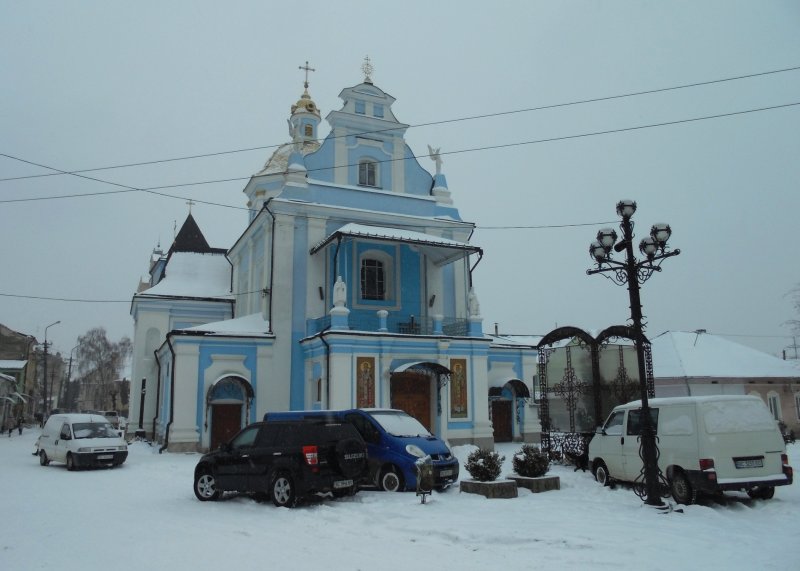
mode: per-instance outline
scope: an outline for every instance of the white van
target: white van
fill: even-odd
[[[84,467],[113,467],[121,465],[128,457],[127,444],[118,432],[104,416],[93,414],[56,414],[49,417],[37,442],[40,464],[45,467],[52,461],[65,463],[68,470]]]
[[[776,422],[761,399],[753,396],[716,395],[718,396],[659,398],[649,400],[659,453],[658,466],[668,482],[675,502],[692,504],[698,492],[711,493],[740,490],[755,498],[770,499],[774,494],[774,487],[793,483],[793,473],[787,457],[784,442]],[[615,407],[603,426],[598,429],[589,445],[589,461],[597,481],[606,486],[613,480],[632,482],[641,476],[643,464],[639,454],[641,425],[641,400]]]

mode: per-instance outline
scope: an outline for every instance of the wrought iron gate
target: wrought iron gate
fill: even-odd
[[[546,335],[538,345],[538,373],[539,381],[541,430],[541,447],[553,460],[569,460],[581,466],[587,457],[588,446],[596,427],[602,424],[610,411],[616,406],[636,399],[640,395],[634,331],[628,326],[612,326],[601,332],[596,338],[581,329],[570,327],[559,328]],[[652,359],[649,340],[644,342],[646,389],[649,398],[654,396]],[[621,343],[624,338],[630,342]]]

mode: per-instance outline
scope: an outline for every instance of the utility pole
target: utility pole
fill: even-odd
[[[47,380],[48,351],[47,330],[52,326],[62,323],[59,320],[45,327],[44,344],[44,348],[43,353],[44,357],[43,372],[43,396],[42,411],[41,426],[44,426],[44,423],[48,415],[48,403]]]

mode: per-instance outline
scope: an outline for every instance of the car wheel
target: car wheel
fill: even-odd
[[[280,507],[293,507],[296,502],[296,497],[294,485],[290,476],[286,473],[278,473],[274,478],[270,487],[270,496],[275,506]]]
[[[759,487],[747,490],[747,493],[750,498],[768,500],[774,498],[775,488],[772,486],[766,486],[764,487]]]
[[[39,453],[39,457],[40,465],[43,466],[48,466],[50,462],[49,458],[48,458],[46,453],[44,450],[40,450]]]
[[[610,485],[611,479],[606,466],[601,460],[595,465],[594,470],[594,474],[596,481],[605,487]]]
[[[193,489],[196,496],[200,501],[211,501],[219,498],[220,493],[217,487],[215,478],[211,472],[207,470],[196,473]]]
[[[390,466],[382,470],[380,478],[379,486],[383,491],[392,492],[402,491],[402,481],[400,476],[394,466]]]
[[[677,503],[688,505],[694,503],[696,496],[696,492],[692,487],[685,473],[677,469],[672,475],[670,482],[671,492],[673,497]]]
[[[73,471],[77,468],[76,467],[75,461],[73,455],[69,452],[66,457],[66,467],[68,471]]]

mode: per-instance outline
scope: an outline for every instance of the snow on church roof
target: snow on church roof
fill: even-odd
[[[185,329],[181,331],[209,334],[215,334],[225,336],[252,336],[265,335],[269,334],[269,322],[263,318],[260,312],[233,319],[210,323]]]
[[[717,335],[700,332],[667,331],[651,340],[653,357],[654,377],[659,378],[706,377],[741,378],[775,378],[800,377],[800,369],[795,362],[783,360],[763,352],[727,340]]]
[[[137,294],[136,297],[156,296],[173,297],[213,298],[231,299],[231,266],[224,255],[211,253],[205,254],[189,252],[174,252],[170,257],[165,270],[165,277],[156,285]]]

